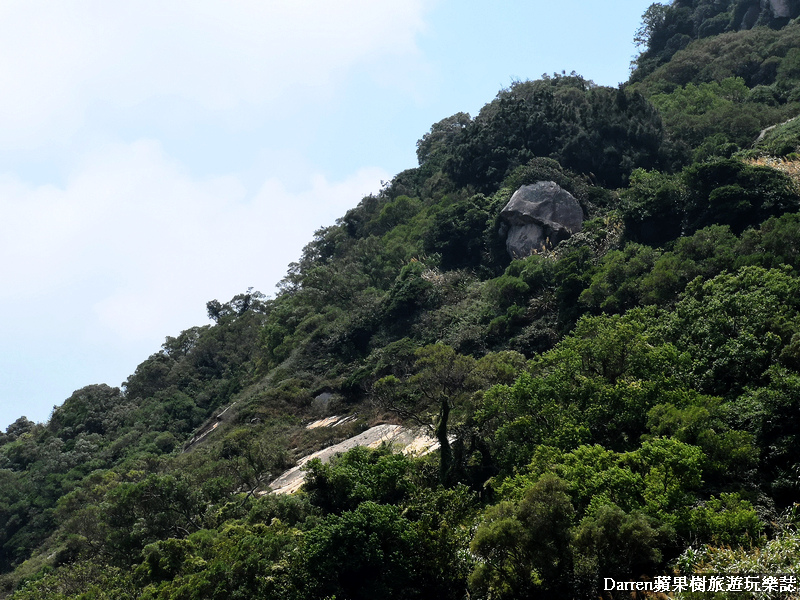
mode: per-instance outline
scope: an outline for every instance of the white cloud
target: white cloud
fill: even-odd
[[[76,386],[104,380],[115,385],[168,336],[206,321],[205,302],[216,297],[224,302],[251,285],[269,294],[318,227],[331,223],[391,175],[377,167],[325,176],[306,150],[346,152],[342,143],[318,135],[321,126],[340,118],[356,82],[366,73],[370,84],[413,93],[412,75],[425,67],[415,39],[424,28],[423,15],[435,0],[191,0],[104,1],[6,0],[0,3],[0,183],[0,308],[7,317],[0,325],[0,371],[10,374],[0,382],[0,424],[19,410],[40,418]],[[28,402],[30,406],[2,414],[8,402]]]
[[[304,188],[290,193],[278,179],[266,179],[257,194],[249,196],[236,176],[194,180],[153,141],[141,141],[131,144],[104,147],[88,159],[62,190],[49,186],[31,187],[9,177],[0,182],[0,207],[5,217],[0,223],[0,277],[4,282],[0,296],[4,314],[19,314],[25,304],[38,301],[58,290],[58,309],[80,323],[82,334],[93,339],[151,340],[156,348],[164,336],[204,321],[204,303],[214,297],[226,300],[250,286],[269,292],[286,271],[287,264],[296,259],[316,228],[330,224],[367,194],[376,191],[388,174],[379,169],[364,169],[337,183],[318,175],[308,175]]]
[[[219,0],[112,2],[101,0],[62,2],[47,0],[7,0],[0,7],[0,136],[16,147],[28,149],[55,142],[62,143],[93,116],[153,101],[158,103],[171,98],[183,107],[183,117],[190,117],[193,112],[222,111],[242,127],[271,110],[291,110],[301,97],[331,94],[332,85],[356,65],[373,65],[377,73],[379,61],[401,56],[420,63],[414,37],[424,28],[423,15],[425,0],[339,0],[266,0]]]

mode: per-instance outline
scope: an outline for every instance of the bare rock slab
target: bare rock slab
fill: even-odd
[[[771,11],[773,16],[777,18],[790,18],[792,15],[792,6],[790,0],[761,0],[760,4],[762,8],[769,8]]]
[[[506,247],[510,256],[515,259],[526,257],[545,248],[553,247],[573,234],[581,231],[583,219],[583,211],[577,200],[568,192],[552,181],[541,181],[534,184],[520,187],[513,195],[501,212],[501,235],[506,235]]]
[[[424,433],[393,424],[383,424],[371,428],[364,432],[337,444],[333,445],[300,459],[297,465],[285,472],[269,485],[269,490],[262,493],[272,492],[279,495],[292,494],[301,488],[305,479],[305,472],[302,467],[312,459],[317,458],[326,463],[335,456],[358,446],[364,446],[370,448],[377,448],[383,444],[388,444],[405,454],[416,456],[422,456],[439,449],[439,442]],[[322,426],[314,422],[313,426]]]

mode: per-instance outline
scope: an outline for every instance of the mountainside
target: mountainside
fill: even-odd
[[[627,84],[608,89],[571,72],[513,83],[472,117],[461,112],[435,123],[417,143],[418,167],[404,171],[311,239],[272,299],[251,289],[226,302],[208,301],[209,324],[182,331],[135,369],[121,389],[92,384],[75,392],[41,425],[22,417],[0,434],[0,596],[17,600],[282,598],[597,598],[607,577],[626,582],[693,574],[800,573],[797,502],[800,479],[800,120],[800,0],[679,0],[649,8],[636,35],[642,49]],[[296,494],[271,494],[269,485],[302,458],[382,424],[403,425],[429,437],[425,455],[359,447],[327,462],[306,462],[304,487]],[[531,201],[530,213],[502,211],[523,185],[558,198]],[[514,226],[516,233],[528,246],[507,243]]]

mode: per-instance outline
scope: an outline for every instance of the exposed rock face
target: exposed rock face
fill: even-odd
[[[523,258],[545,247],[552,247],[582,229],[583,212],[577,200],[568,192],[552,181],[541,181],[531,185],[523,186],[516,191],[502,211],[500,216],[502,221],[500,233],[506,236],[506,248],[511,258]]]
[[[761,0],[760,4],[762,8],[770,7],[773,17],[778,18],[788,18],[792,16],[792,8],[789,0]]]
[[[259,496],[270,492],[281,495],[294,493],[304,484],[305,472],[301,469],[307,462],[314,458],[319,458],[324,464],[338,454],[343,453],[357,446],[364,446],[370,448],[377,448],[383,444],[389,444],[402,453],[414,456],[422,456],[434,451],[439,448],[439,442],[422,432],[408,429],[399,425],[383,424],[371,428],[353,437],[300,459],[297,466],[285,472],[269,485],[269,491],[261,492]],[[336,425],[355,417],[348,417],[335,423],[327,421],[341,418],[337,416],[310,424],[309,428]]]
[[[322,392],[313,399],[311,407],[313,411],[319,414],[323,414],[327,412],[329,408],[331,401],[333,397],[333,394],[329,392]]]

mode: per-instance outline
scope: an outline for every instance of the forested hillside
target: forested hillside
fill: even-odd
[[[0,596],[18,600],[160,599],[597,598],[607,577],[628,582],[699,573],[800,574],[800,190],[800,0],[679,0],[650,6],[636,35],[640,48],[629,82],[616,88],[601,87],[575,73],[546,76],[504,88],[473,117],[461,112],[433,124],[417,143],[418,167],[399,173],[377,194],[363,198],[332,226],[318,231],[271,299],[253,290],[207,305],[210,323],[181,332],[135,369],[121,389],[89,384],[58,405],[47,424],[20,418],[0,435]],[[547,242],[528,256],[510,256],[499,214],[518,187],[552,180],[578,200],[584,217],[582,229],[557,245]],[[442,448],[420,459],[383,449],[356,449],[327,464],[309,462],[304,489],[291,496],[267,493],[269,483],[305,455],[380,423],[425,426]],[[306,429],[307,422],[335,414],[355,417],[341,427]]]

